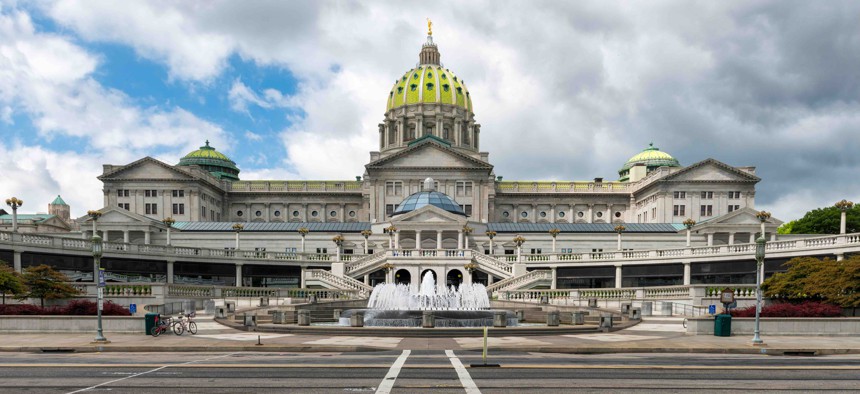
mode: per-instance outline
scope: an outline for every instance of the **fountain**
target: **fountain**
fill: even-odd
[[[418,293],[412,293],[409,285],[385,283],[377,285],[370,296],[367,309],[353,309],[342,312],[339,325],[348,326],[350,317],[356,313],[364,313],[364,326],[401,327],[421,327],[424,311],[433,311],[436,327],[480,327],[493,325],[493,315],[498,312],[505,312],[508,326],[518,325],[516,315],[509,311],[500,311],[490,310],[490,303],[485,286],[481,284],[461,284],[457,287],[451,286],[438,291],[432,272],[427,272],[423,277]]]

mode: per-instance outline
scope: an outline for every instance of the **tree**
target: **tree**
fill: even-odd
[[[839,261],[835,261],[828,258],[821,260],[811,257],[793,258],[783,265],[789,267],[786,272],[775,274],[764,282],[762,286],[766,296],[792,301],[813,300],[820,300],[846,307],[860,307],[860,256],[852,256]]]
[[[834,206],[829,207],[820,208],[807,212],[801,219],[791,222],[790,233],[795,234],[838,234],[840,229],[841,213],[840,209]],[[846,211],[846,229],[848,233],[860,232],[860,204]]]
[[[68,298],[79,293],[77,289],[67,283],[70,280],[63,274],[56,271],[48,265],[42,265],[26,268],[24,271],[23,278],[28,290],[17,297],[22,299],[27,298],[40,298],[40,306],[44,307],[44,299],[59,299]]]
[[[26,292],[26,287],[20,274],[16,272],[3,261],[0,261],[0,292],[2,292],[2,303],[5,305],[6,294],[10,294],[16,296]]]

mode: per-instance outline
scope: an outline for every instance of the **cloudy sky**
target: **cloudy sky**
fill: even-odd
[[[0,0],[0,195],[25,199],[24,212],[45,211],[55,194],[62,194],[76,216],[102,205],[101,164],[125,164],[148,155],[172,164],[206,140],[238,162],[242,179],[350,179],[362,173],[370,151],[377,148],[376,126],[383,117],[386,96],[396,78],[413,66],[426,35],[425,18],[431,17],[444,64],[468,83],[482,132],[482,147],[505,180],[616,178],[620,165],[651,142],[687,165],[710,157],[737,166],[756,166],[763,181],[758,185],[757,204],[786,221],[843,198],[860,201],[860,1],[576,1],[351,2],[347,1],[54,1],[22,2]]]

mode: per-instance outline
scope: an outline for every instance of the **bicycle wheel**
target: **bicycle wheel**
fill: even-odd
[[[159,326],[156,326],[151,329],[151,335],[154,337],[158,337],[161,333],[161,329],[160,331]]]
[[[184,333],[185,329],[184,325],[178,322],[173,326],[173,330],[176,335],[181,335]]]
[[[197,333],[197,326],[195,322],[189,322],[188,325],[188,331],[193,335]]]

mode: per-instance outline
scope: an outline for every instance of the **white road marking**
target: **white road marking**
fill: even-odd
[[[462,385],[466,391],[467,394],[479,394],[481,393],[472,379],[470,375],[461,362],[456,356],[452,350],[446,350],[446,355],[448,356],[449,360],[454,367],[460,380]]]
[[[67,393],[68,394],[73,394],[91,390],[103,386],[117,382],[148,374],[159,371],[166,368],[181,365],[186,365],[209,360],[226,357],[230,356],[238,353],[232,353],[223,355],[197,360],[176,364],[166,365],[147,371],[135,374],[121,378],[113,380],[89,387],[81,389]]]
[[[401,355],[397,358],[382,381],[377,389],[376,394],[388,394],[392,389],[396,379],[401,369],[412,350],[404,350]]]

